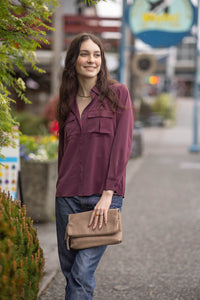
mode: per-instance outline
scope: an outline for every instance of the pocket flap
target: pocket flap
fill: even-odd
[[[113,118],[113,113],[111,111],[107,111],[103,110],[104,111],[99,112],[101,111],[90,111],[88,114],[88,118],[93,118],[97,117],[101,118],[105,117],[106,118]]]
[[[71,113],[70,113],[67,118],[65,122],[66,124],[71,122],[75,120],[75,115],[74,115]]]

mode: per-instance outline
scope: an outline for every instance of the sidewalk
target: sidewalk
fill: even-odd
[[[200,268],[199,264],[200,258],[199,226],[200,222],[200,153],[190,153],[189,149],[192,143],[192,115],[193,103],[191,99],[183,99],[178,101],[177,125],[173,128],[147,128],[143,129],[144,152],[141,158],[130,159],[127,170],[127,189],[122,214],[124,238],[122,244],[108,248],[96,272],[96,287],[94,300],[124,300],[168,300],[172,299],[187,300],[200,300]],[[64,300],[64,279],[60,271],[58,260],[56,244],[55,223],[38,225],[38,236],[46,258],[45,273],[40,287],[39,300]]]
[[[36,227],[38,231],[38,237],[40,242],[40,246],[42,247],[44,253],[45,261],[44,274],[41,282],[39,291],[38,296],[38,298],[41,294],[48,286],[57,273],[60,268],[59,266],[59,262],[57,250],[56,228],[55,222],[51,222],[47,223],[43,223],[34,225],[34,227]]]

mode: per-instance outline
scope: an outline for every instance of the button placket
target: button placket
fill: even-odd
[[[79,171],[80,171],[79,177],[80,176],[79,192],[80,196],[82,194],[83,182],[83,153],[82,155],[83,151],[83,134],[82,123],[81,125],[81,131],[79,143],[79,169],[80,167]]]

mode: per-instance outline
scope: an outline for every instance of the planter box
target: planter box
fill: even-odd
[[[32,162],[22,161],[21,166],[21,183],[22,187],[23,201],[26,206],[27,212],[27,216],[31,217],[34,221],[39,222],[46,222],[51,220],[55,215],[55,194],[56,190],[57,170],[57,160],[55,161],[40,162],[30,161]]]

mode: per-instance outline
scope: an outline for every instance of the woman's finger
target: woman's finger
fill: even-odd
[[[91,215],[90,222],[89,220],[89,225],[87,226],[91,226],[95,217],[96,212],[95,211],[94,209]]]
[[[104,212],[104,220],[105,224],[107,224],[108,218],[108,210],[107,210],[105,211]]]
[[[96,213],[93,224],[93,227],[94,231],[97,226],[99,219],[99,215],[100,214]]]
[[[102,212],[99,216],[99,229],[101,229],[103,225],[104,214]]]

